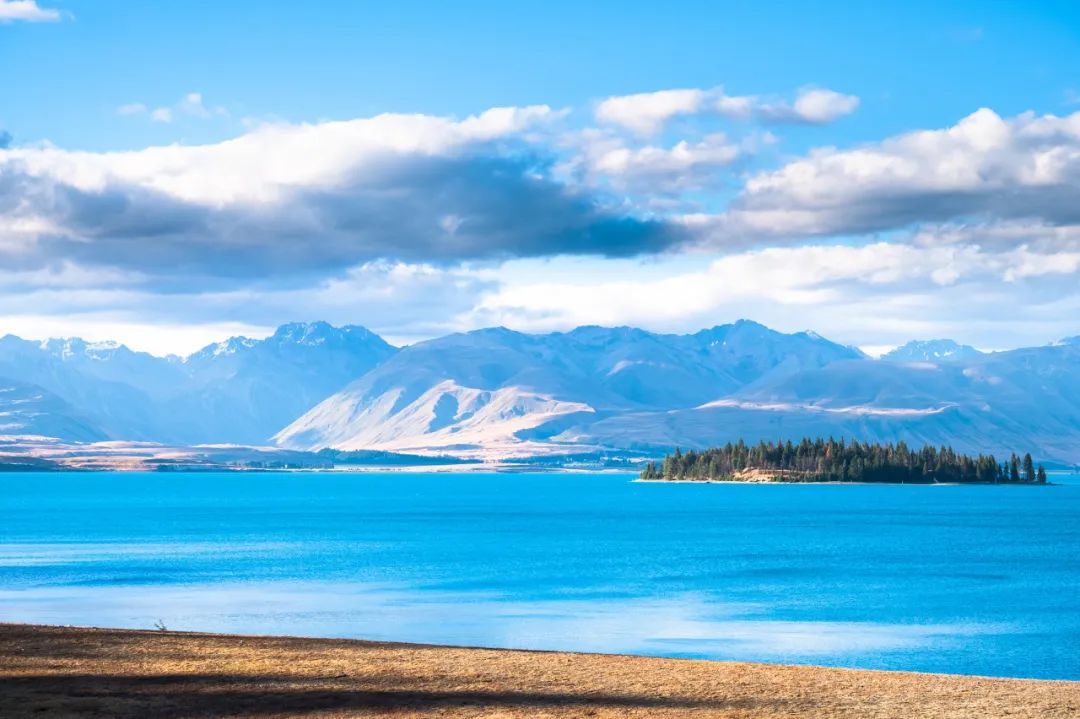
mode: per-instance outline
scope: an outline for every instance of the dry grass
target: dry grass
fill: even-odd
[[[583,717],[649,717],[839,718],[1080,717],[1080,683],[1035,681],[601,655],[473,649],[352,641],[0,625],[0,717],[56,716],[155,717],[162,719],[203,716]]]

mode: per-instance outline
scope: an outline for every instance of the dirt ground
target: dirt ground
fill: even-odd
[[[382,716],[405,717],[641,717],[840,718],[1080,717],[1080,682],[1055,682],[583,654],[474,649],[357,641],[0,625],[0,716],[7,718],[68,716],[181,718],[186,717],[323,717]]]

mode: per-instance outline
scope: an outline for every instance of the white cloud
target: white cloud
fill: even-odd
[[[861,102],[857,96],[844,94],[826,89],[807,89],[800,92],[794,104],[793,108],[797,116],[808,122],[815,123],[828,123],[855,111]]]
[[[947,336],[988,348],[1038,344],[1076,332],[1075,317],[1080,316],[1080,248],[1041,252],[1026,246],[988,249],[964,244],[925,246],[896,241],[857,246],[832,244],[748,251],[725,256],[669,256],[656,261],[568,258],[515,260],[504,264],[442,267],[425,263],[373,262],[353,267],[340,275],[297,286],[262,285],[182,288],[162,295],[156,283],[143,276],[61,265],[49,271],[0,272],[0,316],[6,318],[2,330],[30,336],[83,334],[92,339],[114,339],[155,351],[186,351],[231,334],[264,332],[288,318],[304,318],[363,324],[399,344],[494,324],[526,331],[565,330],[582,324],[631,325],[659,331],[686,332],[747,316],[786,331],[813,329],[835,340],[868,346],[901,344],[912,338]],[[165,335],[179,327],[189,328],[173,337]],[[227,333],[220,323],[232,323]]]
[[[640,135],[652,135],[659,131],[667,121],[678,115],[697,113],[703,107],[706,97],[706,92],[699,89],[672,89],[631,95],[610,97],[598,103],[595,109],[595,117],[599,122],[620,125]]]
[[[1080,273],[1080,245],[1076,251],[1067,251],[1052,253],[1045,253],[1033,252],[1026,246],[1022,246],[1011,253],[1010,260],[1010,265],[1006,270],[1004,276],[1005,281],[1014,282],[1022,278],[1035,277],[1053,274],[1062,275],[1075,275]]]
[[[679,322],[690,316],[700,316],[736,299],[770,300],[793,305],[815,304],[836,298],[834,283],[846,281],[869,285],[884,285],[918,277],[928,278],[933,270],[957,261],[957,251],[921,250],[905,245],[879,243],[862,247],[816,246],[797,248],[773,248],[731,255],[711,261],[704,269],[658,277],[644,283],[638,278],[607,282],[510,284],[482,303],[480,309],[498,315],[501,321],[518,313],[517,322],[530,316],[559,327],[593,323],[604,324]]]
[[[45,270],[0,272],[0,334],[11,333],[35,340],[51,336],[79,336],[95,341],[111,339],[158,354],[171,353],[184,354],[231,335],[263,336],[285,320],[298,318],[319,319],[337,324],[362,323],[397,344],[469,328],[454,319],[472,309],[480,296],[498,286],[485,269],[443,268],[422,264],[375,262],[350,268],[338,276],[298,286],[225,286],[215,289],[188,286],[163,295],[155,283],[138,275],[90,269],[67,264]]]
[[[912,234],[911,243],[922,246],[957,245],[965,244],[998,250],[1025,247],[1044,254],[1052,254],[1065,251],[1080,250],[1080,225],[1053,225],[1037,220],[1004,220],[999,221],[965,222],[951,222],[936,224],[923,224]]]
[[[708,89],[686,88],[610,97],[598,103],[594,113],[596,120],[603,124],[618,125],[641,136],[656,135],[675,116],[713,113],[734,119],[746,120],[754,117],[774,123],[826,124],[855,111],[860,103],[858,96],[843,94],[830,89],[806,87],[800,90],[792,104],[777,97],[750,95],[728,95],[721,86]]]
[[[296,316],[364,324],[401,342],[496,323],[526,330],[564,329],[583,323],[640,325],[681,332],[746,316],[786,330],[812,328],[838,340],[869,346],[896,345],[915,337],[950,336],[983,347],[1017,346],[1076,332],[1080,250],[1080,115],[1002,118],[984,109],[947,129],[915,132],[848,149],[820,148],[771,170],[740,176],[743,160],[773,138],[754,126],[740,138],[714,132],[703,122],[692,137],[642,139],[687,112],[760,119],[777,101],[757,96],[729,96],[718,89],[608,98],[606,127],[568,132],[561,112],[545,106],[493,109],[465,119],[397,114],[315,124],[264,123],[230,141],[198,146],[173,145],[128,152],[79,152],[44,146],[0,150],[0,314],[30,326],[40,319],[112,330],[124,341],[145,325],[210,327],[223,320],[264,329]],[[802,122],[822,122],[858,101],[807,90],[784,106]],[[146,116],[163,109],[174,119],[214,114],[199,93],[191,93],[165,109],[132,103],[117,112]],[[708,193],[735,180],[745,184],[721,214],[672,215],[704,206]],[[561,255],[648,256],[650,260],[527,260]],[[687,236],[704,238],[694,254],[656,254],[683,247]],[[811,246],[787,246],[814,236],[837,237]]]
[[[590,174],[596,177],[602,176],[619,189],[637,188],[652,192],[683,190],[703,186],[721,168],[729,166],[744,154],[746,148],[730,141],[723,133],[713,133],[696,142],[680,141],[669,147],[651,145],[629,147],[619,139],[607,137],[588,145],[585,152],[585,163]]]
[[[719,238],[749,235],[781,237],[873,232],[904,227],[914,223],[986,218],[997,220],[1020,219],[1035,220],[1054,225],[1080,225],[1080,208],[1075,201],[1080,191],[1080,113],[1064,117],[1026,113],[1007,120],[988,109],[980,109],[950,128],[909,133],[853,149],[822,148],[772,171],[764,171],[747,179],[744,189],[724,216],[716,219]]]
[[[469,145],[509,136],[543,120],[552,112],[547,106],[522,108],[496,108],[460,121],[434,116],[385,114],[363,119],[307,124],[267,124],[234,139],[211,145],[188,146],[176,145],[150,147],[139,151],[95,153],[39,148],[12,150],[0,157],[0,169],[17,167],[31,177],[64,179],[74,188],[88,192],[102,191],[114,183],[140,187],[190,202],[216,206],[247,202],[273,202],[289,187],[334,186],[361,167],[373,167],[391,155],[440,156]]]
[[[718,113],[725,116],[737,119],[747,119],[751,117],[757,104],[757,99],[753,96],[728,96],[721,91],[716,93],[715,108]]]
[[[62,16],[58,10],[40,7],[35,0],[0,0],[0,23],[20,21],[31,22],[52,22],[59,21]]]
[[[853,112],[858,108],[860,101],[857,96],[843,94],[832,90],[820,88],[804,88],[798,92],[794,103],[776,102],[763,103],[758,110],[764,119],[775,122],[795,122],[811,124],[827,124]]]
[[[522,274],[509,267],[503,272],[501,289],[486,295],[463,322],[474,326],[498,324],[525,331],[555,331],[585,324],[642,326],[653,330],[684,332],[746,316],[787,331],[811,328],[833,339],[855,344],[896,346],[913,338],[951,336],[979,346],[1002,347],[1036,344],[1070,333],[1080,306],[1080,250],[1038,254],[1025,247],[991,253],[975,246],[923,247],[897,242],[880,242],[862,246],[825,245],[757,250],[709,259],[700,256],[691,268],[686,261],[653,263],[620,262],[605,274],[619,279],[597,282],[595,273],[572,273],[559,263],[547,271]]]
[[[548,172],[546,145],[529,145],[534,130],[564,115],[546,106],[520,108],[497,108],[460,120],[436,116],[386,114],[358,120],[298,125],[264,125],[230,141],[198,146],[169,145],[128,152],[75,152],[52,147],[18,148],[0,152],[0,184],[12,189],[0,195],[0,224],[19,228],[16,242],[0,242],[0,253],[13,265],[64,259],[178,277],[184,273],[253,278],[310,272],[335,272],[359,262],[383,258],[412,261],[442,261],[561,253],[620,255],[659,251],[683,240],[681,229],[604,204],[586,188],[567,187]]]
[[[183,116],[201,119],[209,119],[215,117],[228,117],[230,113],[222,106],[209,107],[205,105],[202,94],[197,92],[192,92],[185,95],[173,105],[150,108],[145,103],[135,102],[124,104],[117,108],[117,114],[124,116],[146,116],[152,121],[165,124],[173,122],[178,116]]]

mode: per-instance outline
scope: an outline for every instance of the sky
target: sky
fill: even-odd
[[[627,325],[680,334],[748,317],[785,332],[808,329],[875,354],[912,339],[950,338],[988,350],[1043,344],[1080,333],[1080,7],[1070,2],[839,3],[599,2],[232,2],[136,3],[118,0],[0,0],[0,334],[113,339],[156,354],[189,352],[232,335],[264,336],[284,322],[320,320],[366,326],[398,344],[497,324],[528,332],[561,331],[585,324]]]

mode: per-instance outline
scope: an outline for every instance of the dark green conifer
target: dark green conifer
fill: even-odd
[[[1032,458],[1030,453],[1026,453],[1023,460],[1023,481],[1033,483],[1036,479],[1036,474]]]
[[[1045,483],[1045,470],[1040,466],[1037,472],[1029,453],[1022,460],[1014,453],[1001,464],[993,455],[966,456],[947,446],[913,449],[904,444],[877,444],[806,438],[796,444],[790,441],[760,442],[750,446],[741,440],[716,448],[683,452],[679,449],[664,458],[662,463],[648,462],[640,474],[645,479],[689,479],[732,480],[743,470],[757,470],[769,473],[781,481],[822,481],[920,483],[956,482],[963,483],[1026,482]]]

